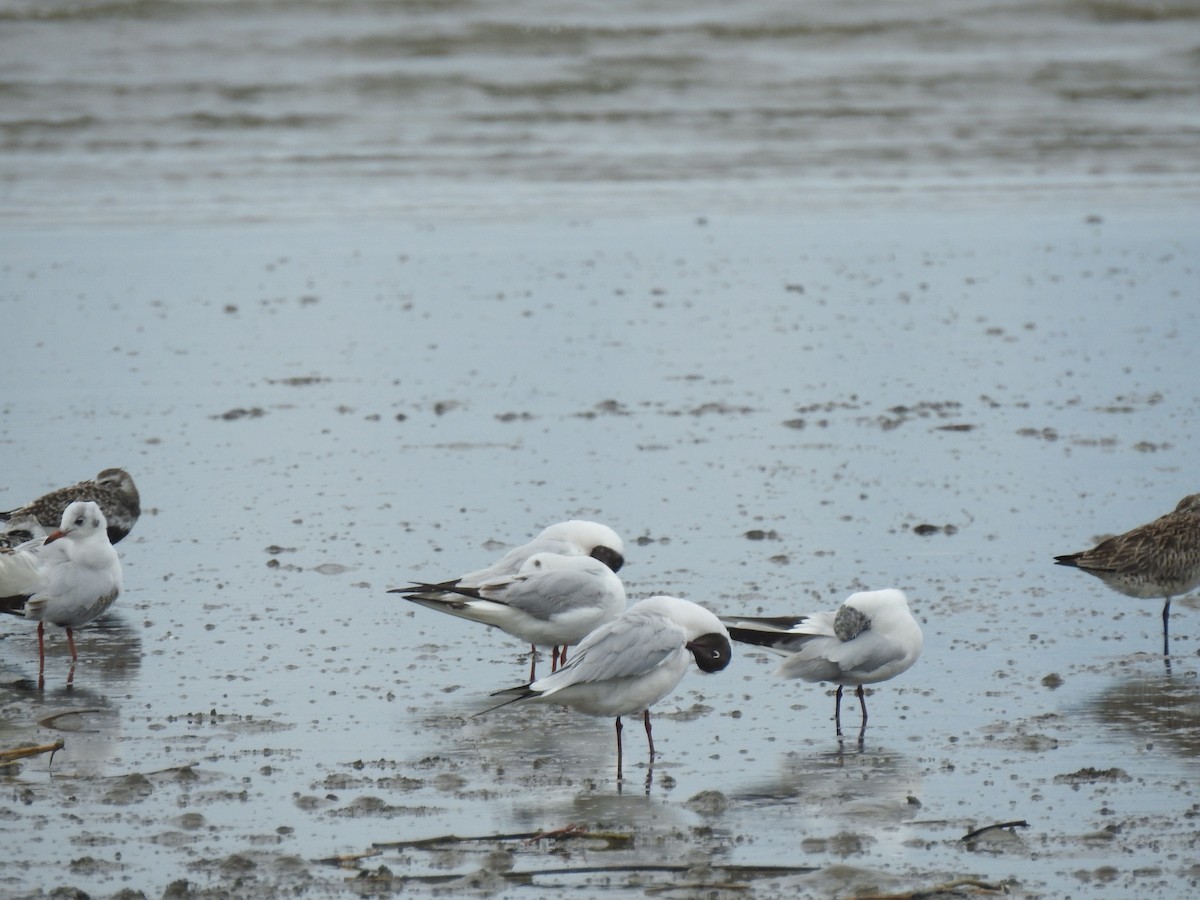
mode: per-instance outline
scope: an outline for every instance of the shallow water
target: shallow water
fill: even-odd
[[[1,189],[9,219],[36,222],[382,217],[574,214],[600,204],[638,216],[648,209],[690,212],[894,205],[968,190],[996,205],[1089,196],[1098,189],[1139,204],[1151,193],[1197,200],[1200,12],[1194,2],[974,0],[774,2],[598,3],[336,0],[182,0],[173,3],[112,0],[39,0],[0,4]]]
[[[440,835],[485,836],[581,826],[633,836],[632,848],[507,841],[517,871],[689,861],[814,868],[814,873],[754,877],[759,894],[907,889],[966,875],[1036,893],[1177,896],[1194,881],[1196,603],[1176,601],[1171,671],[1160,658],[1158,604],[1130,602],[1048,559],[1161,513],[1192,488],[1196,312],[1184,300],[1196,275],[1195,227],[1187,218],[913,217],[911,236],[884,221],[825,217],[817,250],[793,239],[794,220],[757,217],[618,219],[565,226],[444,224],[435,229],[253,226],[14,233],[4,318],[30,338],[22,375],[3,406],[7,498],[18,499],[116,462],[133,470],[149,510],[121,550],[128,590],[102,626],[86,630],[72,688],[61,640],[53,648],[45,691],[35,690],[36,643],[30,628],[10,622],[3,637],[3,743],[67,741],[52,763],[31,759],[6,780],[4,889],[14,893],[69,883],[101,896],[129,885],[154,896],[171,883],[333,891],[348,874],[312,861]],[[626,730],[633,776],[613,782],[612,723],[554,710],[504,709],[475,719],[491,690],[521,683],[527,664],[516,642],[396,601],[387,587],[467,569],[553,520],[587,515],[612,523],[630,542],[625,578],[632,597],[668,590],[722,610],[788,612],[833,605],[857,587],[905,588],[926,628],[927,650],[914,670],[874,691],[864,741],[834,739],[827,691],[772,679],[773,663],[747,650],[720,676],[691,675],[657,713],[658,758],[647,794],[640,728]],[[493,846],[385,849],[359,865],[398,878],[475,872]],[[651,874],[541,876],[541,883],[587,883],[595,893],[638,894]],[[966,848],[957,841],[974,827],[1025,819],[1012,839]]]
[[[1196,21],[1192,6],[1037,3],[575,6],[569,16],[540,4],[15,3],[4,6],[0,318],[11,341],[0,418],[0,507],[118,464],[134,473],[147,512],[120,549],[127,587],[111,615],[79,634],[81,659],[72,681],[63,640],[53,635],[45,689],[36,688],[36,638],[24,622],[0,622],[0,748],[64,739],[65,749],[0,776],[1,896],[72,886],[103,897],[119,891],[339,895],[473,891],[507,897],[569,885],[599,896],[677,895],[842,896],[907,891],[970,876],[1021,895],[1183,897],[1196,891],[1197,601],[1175,601],[1171,667],[1160,656],[1159,604],[1130,601],[1049,560],[1166,512],[1195,487],[1197,406]],[[926,653],[910,672],[870,693],[870,727],[835,738],[828,690],[773,679],[774,661],[746,650],[718,676],[692,674],[656,711],[654,772],[637,722],[625,731],[629,779],[615,783],[612,723],[548,708],[485,710],[489,691],[521,683],[529,665],[516,641],[398,601],[387,588],[471,569],[552,522],[577,515],[606,521],[626,537],[630,596],[672,592],[722,611],[790,613],[835,605],[856,588],[903,587],[926,630]],[[975,828],[1016,820],[1029,823],[960,841]],[[593,836],[527,837],[575,824]]]

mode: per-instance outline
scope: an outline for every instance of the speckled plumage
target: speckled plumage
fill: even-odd
[[[140,496],[132,478],[124,469],[110,468],[102,471],[95,478],[52,491],[21,507],[0,513],[0,523],[5,531],[0,536],[0,547],[12,547],[31,539],[44,536],[58,526],[65,510],[70,503],[77,501],[92,501],[98,504],[107,522],[107,530],[110,543],[116,544],[130,532],[140,515]]]
[[[1078,568],[1098,578],[1111,588],[1127,596],[1144,599],[1163,598],[1164,654],[1169,652],[1168,626],[1171,600],[1200,587],[1200,494],[1192,494],[1183,498],[1173,511],[1153,521],[1102,541],[1090,550],[1055,557],[1055,564]]]

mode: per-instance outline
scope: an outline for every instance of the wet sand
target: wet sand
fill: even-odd
[[[44,690],[36,687],[36,636],[22,621],[0,622],[0,749],[64,739],[63,751],[26,760],[2,774],[0,894],[23,898],[67,886],[95,896],[302,896],[476,893],[499,897],[580,886],[596,896],[866,896],[972,879],[1024,896],[1188,896],[1195,887],[1197,601],[1175,601],[1171,668],[1160,657],[1159,602],[1129,600],[1050,560],[1159,515],[1196,488],[1197,221],[1188,209],[1096,206],[1004,214],[926,208],[891,214],[709,215],[556,219],[41,229],[7,233],[3,317],[22,342],[0,410],[5,459],[0,506],[117,464],[135,474],[147,512],[120,549],[127,587],[110,616],[78,634],[81,660],[69,687],[65,640],[53,635]],[[547,524],[575,515],[607,521],[626,538],[630,597],[670,591],[721,612],[788,613],[834,606],[856,588],[903,587],[926,631],[925,655],[910,672],[871,691],[869,728],[835,738],[829,689],[774,680],[774,661],[740,647],[725,673],[690,676],[656,711],[657,762],[649,772],[639,723],[626,729],[628,778],[615,783],[612,723],[549,708],[485,710],[489,692],[523,681],[526,649],[502,635],[401,603],[387,588],[470,569]]]

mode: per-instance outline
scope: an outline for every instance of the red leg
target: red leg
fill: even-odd
[[[530,684],[535,681],[536,665],[536,659],[537,653],[536,646],[531,645],[531,666],[529,680]]]
[[[39,648],[39,676],[44,672],[45,659],[44,642],[44,622],[39,622],[37,631]]]
[[[67,627],[66,630],[72,661],[76,663],[78,656],[73,638],[73,631],[71,627]]]
[[[620,716],[617,716],[615,725],[617,745],[617,778],[619,782],[622,778],[622,733],[623,727]]]

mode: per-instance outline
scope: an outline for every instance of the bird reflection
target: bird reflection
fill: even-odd
[[[38,686],[61,684],[70,687],[74,685],[77,672],[84,673],[89,680],[118,683],[133,680],[141,669],[142,649],[140,634],[121,614],[109,613],[79,631],[80,661],[76,662],[66,655],[48,654],[45,671],[38,674]],[[8,646],[7,663],[18,668],[24,666],[24,657],[28,655],[30,669],[37,665],[37,639],[30,631],[27,642],[21,632],[15,631],[3,638]]]
[[[906,756],[888,751],[867,751],[861,747],[861,736],[850,751],[842,742],[833,750],[809,755],[791,751],[781,758],[778,774],[773,778],[755,783],[737,794],[743,800],[798,802],[838,818],[852,819],[864,815],[887,821],[902,821],[912,818],[920,807],[913,797],[920,787],[919,769]]]
[[[6,727],[0,727],[0,746],[9,747],[25,744],[48,744],[61,737],[65,745],[51,756],[33,758],[23,761],[23,767],[75,773],[100,771],[115,757],[121,737],[122,715],[114,692],[94,690],[86,686],[71,686],[54,679],[48,688],[40,687],[35,678],[19,676],[13,679],[14,668],[6,665],[0,672],[0,707],[10,712],[11,717]]]
[[[1091,705],[1091,713],[1102,722],[1120,727],[1140,739],[1147,739],[1164,745],[1179,755],[1193,759],[1200,755],[1200,687],[1194,679],[1184,679],[1165,674],[1157,676],[1141,676],[1118,682],[1101,693]]]

